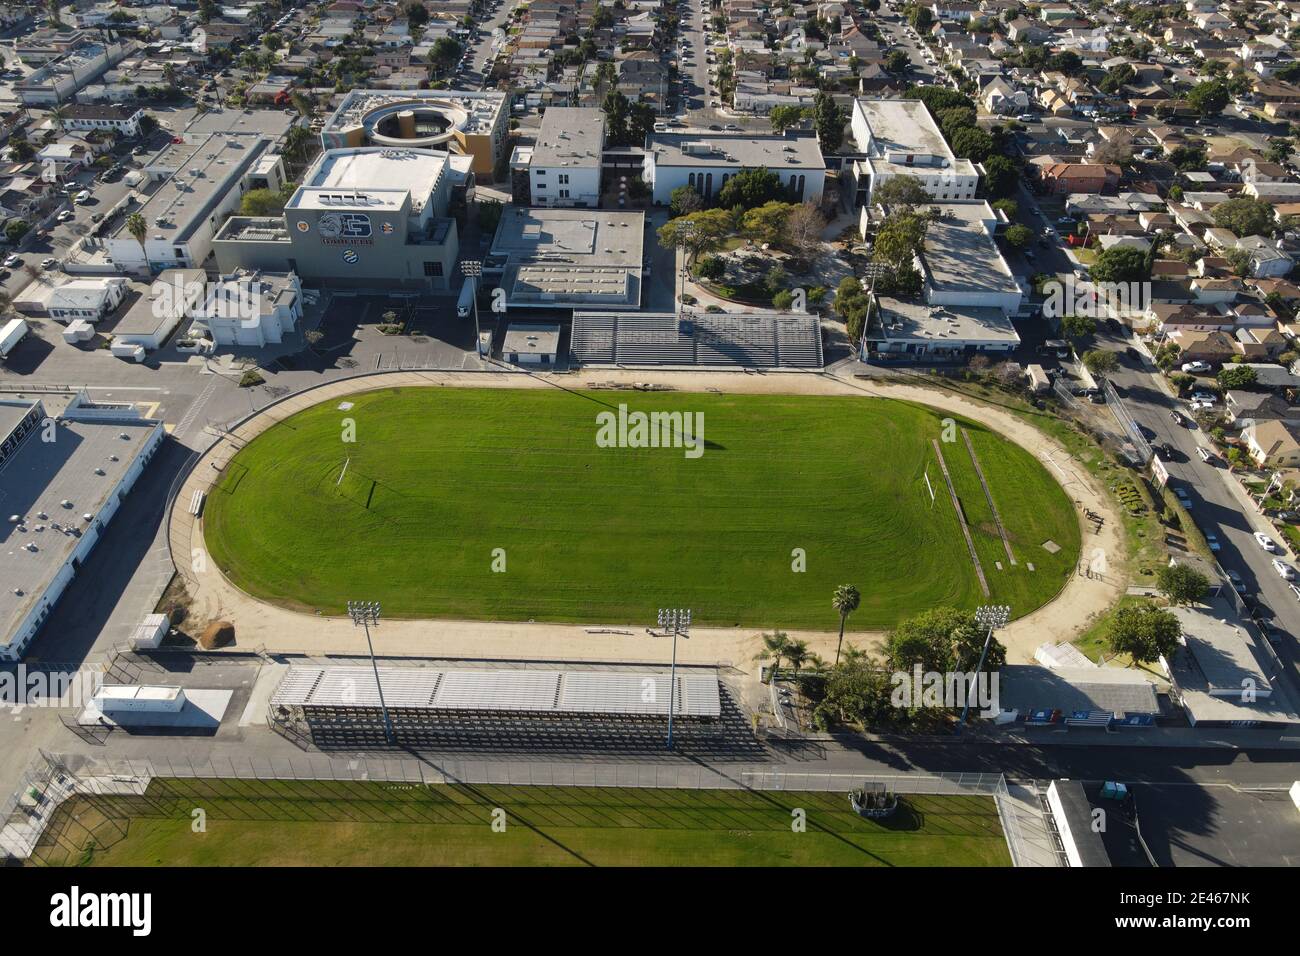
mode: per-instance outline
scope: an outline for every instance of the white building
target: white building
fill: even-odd
[[[212,238],[229,214],[238,211],[244,192],[261,187],[277,189],[284,179],[282,162],[271,151],[271,139],[262,133],[213,133],[190,142],[172,143],[143,170],[149,178],[161,183],[140,208],[128,208],[112,232],[103,241],[108,258],[122,271],[139,273],[158,272],[164,269],[201,265],[212,250]],[[143,248],[127,227],[130,214],[139,212],[148,226]]]
[[[145,115],[143,108],[112,105],[73,103],[65,107],[62,124],[65,129],[87,131],[111,131],[125,137],[136,137],[140,131],[140,122]]]
[[[81,568],[106,527],[164,438],[163,422],[140,418],[133,406],[93,404],[83,393],[74,397],[58,417],[48,416],[41,401],[0,401],[0,500],[12,503],[0,522],[0,615],[0,660],[19,661],[58,599]]]
[[[191,313],[196,327],[205,328],[216,345],[258,348],[282,342],[285,335],[293,332],[302,318],[302,290],[298,276],[293,273],[274,273],[242,270],[209,284],[203,302]]]
[[[123,59],[134,45],[134,41],[108,43],[82,42],[60,57],[44,64],[15,84],[13,90],[20,102],[26,105],[49,106],[72,100],[79,90],[90,84]]]
[[[114,277],[74,279],[52,289],[46,300],[46,310],[52,318],[65,323],[80,320],[94,323],[113,311],[125,298],[128,284],[126,278]]]
[[[906,175],[917,179],[933,199],[942,201],[975,199],[981,170],[968,160],[955,157],[923,102],[917,100],[855,99],[851,117],[851,129],[859,148],[868,158],[855,164],[858,204],[868,203],[873,192],[882,183],[895,176]]]
[[[601,165],[605,131],[605,118],[602,110],[593,108],[550,107],[545,114],[532,151],[528,169],[532,205],[548,207],[598,207],[600,203]]]
[[[816,137],[810,136],[696,131],[653,133],[647,138],[643,178],[651,188],[655,205],[669,205],[673,190],[689,185],[707,200],[714,200],[730,178],[745,169],[764,168],[776,174],[786,188],[790,202],[819,202],[825,186],[825,163]]]

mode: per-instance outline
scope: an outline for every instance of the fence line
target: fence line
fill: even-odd
[[[876,775],[856,773],[789,773],[780,771],[715,769],[698,765],[545,763],[532,761],[509,763],[479,760],[428,761],[390,758],[335,758],[313,754],[259,758],[248,756],[210,759],[200,763],[165,758],[135,759],[76,754],[43,753],[23,776],[20,786],[0,808],[0,849],[17,859],[30,856],[62,801],[77,795],[142,795],[153,778],[378,782],[417,785],[455,784],[497,786],[677,789],[711,789],[804,792],[847,792],[869,781],[880,783],[899,794],[978,795],[993,797],[1014,862],[1019,862],[1019,829],[1010,810],[1002,805],[1009,795],[1004,775],[996,773],[955,773]]]

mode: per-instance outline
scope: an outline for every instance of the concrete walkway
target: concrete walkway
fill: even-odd
[[[191,598],[190,623],[196,631],[213,619],[233,621],[239,647],[276,653],[353,654],[365,643],[349,620],[289,610],[253,598],[229,583],[207,554],[201,523],[189,511],[196,492],[207,493],[238,449],[262,431],[308,407],[374,389],[400,387],[582,388],[596,382],[661,383],[682,391],[870,396],[922,403],[987,424],[1027,449],[1059,480],[1082,514],[1085,507],[1106,516],[1100,535],[1081,525],[1086,555],[1099,548],[1112,555],[1123,554],[1119,519],[1103,491],[1061,445],[1009,412],[950,393],[910,385],[870,383],[824,374],[747,375],[743,373],[600,369],[565,375],[543,376],[506,372],[388,372],[335,381],[294,395],[264,409],[216,441],[200,458],[178,491],[169,521],[168,537],[178,572],[185,578]],[[460,658],[616,662],[662,662],[669,651],[668,639],[646,633],[645,622],[574,625],[438,620],[385,620],[373,635],[378,654]],[[1072,576],[1056,599],[998,632],[1012,662],[1029,662],[1040,643],[1069,641],[1122,595],[1124,582],[1117,572],[1103,577]],[[748,670],[761,644],[756,628],[693,628],[690,639],[679,643],[679,659],[690,664],[725,664]],[[807,640],[810,650],[828,659],[834,656],[837,634],[831,631],[787,631],[792,639]],[[870,650],[878,648],[882,633],[851,632],[845,641]]]

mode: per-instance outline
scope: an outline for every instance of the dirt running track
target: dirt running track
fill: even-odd
[[[681,391],[877,396],[912,401],[955,413],[995,428],[1034,454],[1060,482],[1079,509],[1085,558],[1100,548],[1110,555],[1123,555],[1118,518],[1108,497],[1064,447],[1007,411],[940,390],[900,384],[877,384],[830,374],[591,370],[573,374],[536,376],[519,372],[393,372],[342,379],[289,397],[255,415],[204,453],[180,488],[170,517],[169,538],[177,569],[187,581],[192,603],[186,629],[196,633],[208,620],[225,619],[235,623],[238,647],[275,653],[348,654],[364,652],[364,642],[350,620],[288,610],[254,599],[231,584],[207,556],[201,525],[188,511],[195,492],[208,490],[240,445],[280,421],[310,406],[362,391],[403,386],[521,388],[583,388],[598,383],[660,383]],[[377,653],[451,658],[663,663],[668,652],[667,639],[647,634],[643,624],[569,625],[441,620],[385,620],[373,633]],[[1110,572],[1105,578],[1074,575],[1054,600],[999,632],[1011,662],[1031,662],[1034,649],[1045,641],[1069,641],[1118,599],[1125,587],[1121,572]],[[693,628],[690,639],[679,643],[679,661],[703,664],[725,663],[748,670],[759,645],[756,630]],[[788,631],[824,658],[834,658],[836,631]],[[853,632],[846,641],[868,649],[879,646],[881,633]],[[1106,518],[1100,534],[1082,525],[1084,507]],[[836,625],[828,599],[828,628]],[[624,633],[591,633],[600,628]]]

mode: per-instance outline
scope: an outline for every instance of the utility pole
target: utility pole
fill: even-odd
[[[378,626],[382,606],[377,602],[348,601],[347,606],[348,612],[355,626],[359,625],[364,628],[384,722],[387,741],[391,745],[396,745],[395,736],[385,702],[370,634],[370,625]]]
[[[986,605],[978,607],[975,613],[976,621],[979,626],[987,628],[987,634],[975,673],[976,681],[981,672],[989,650],[994,631],[1007,625],[1011,608],[1005,605]],[[966,723],[970,707],[970,697],[974,689],[973,685],[967,688],[962,715],[955,732],[959,736]]]
[[[682,609],[660,608],[658,612],[658,624],[662,630],[671,631],[673,639],[672,660],[670,675],[668,714],[667,749],[673,750],[673,725],[676,691],[675,674],[677,650],[677,638],[679,634],[688,638],[691,624],[691,609]]]
[[[481,357],[480,345],[481,339],[481,334],[477,304],[477,291],[483,264],[481,260],[463,260],[460,264],[462,274],[466,276],[468,281],[473,282],[473,310],[475,326],[475,336],[474,349],[477,357]]]

